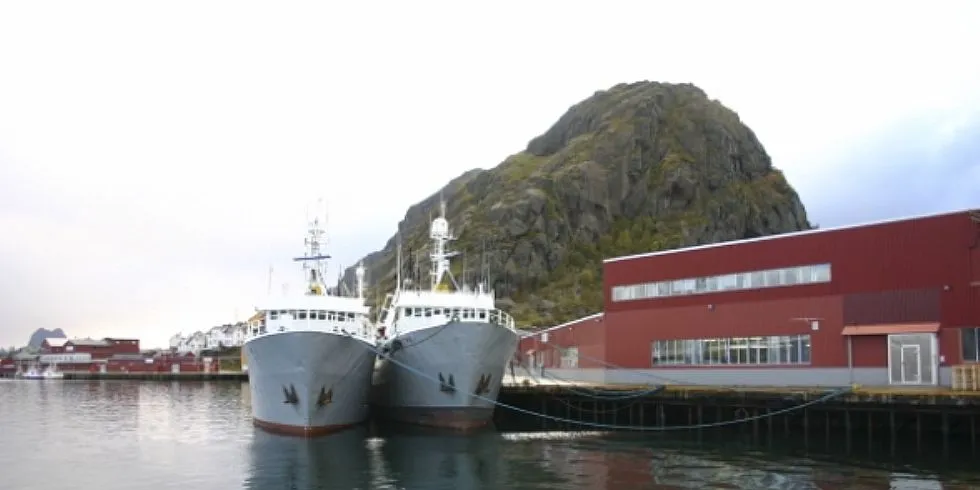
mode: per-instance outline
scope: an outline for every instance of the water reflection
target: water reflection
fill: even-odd
[[[728,489],[846,489],[867,490],[890,489],[945,489],[978,488],[976,474],[958,475],[948,474],[942,478],[921,471],[914,473],[884,467],[850,466],[831,460],[823,460],[755,449],[743,442],[728,447],[724,444],[701,444],[665,437],[594,433],[571,434],[557,432],[547,433],[535,432],[506,434],[501,437],[508,441],[507,455],[515,459],[507,464],[512,467],[517,460],[526,465],[521,471],[536,476],[533,483],[524,475],[519,476],[515,488],[531,485],[535,488],[590,489],[646,488],[667,489],[723,488]],[[530,446],[535,454],[516,454],[515,448]],[[526,462],[534,461],[538,468],[527,467]]]
[[[335,489],[361,489],[374,488],[371,484],[371,471],[367,446],[368,432],[366,427],[360,426],[323,437],[309,439],[276,435],[254,428],[254,435],[249,447],[250,467],[243,486],[247,489],[260,490],[285,489],[314,489],[318,490]]]
[[[442,430],[403,425],[384,425],[377,428],[383,436],[379,443],[383,466],[378,473],[378,484],[390,484],[398,488],[454,489],[509,488],[505,469],[508,459],[503,457],[500,435],[490,429],[465,435]]]
[[[0,488],[48,490],[79,488],[118,490],[209,488],[234,489],[524,489],[589,490],[630,488],[823,489],[953,489],[980,488],[980,475],[973,450],[953,448],[941,464],[928,462],[927,454],[943,453],[935,445],[902,457],[876,447],[860,453],[865,444],[854,444],[854,451],[843,451],[847,444],[831,439],[807,446],[799,435],[753,437],[751,433],[705,431],[702,438],[694,434],[663,435],[591,432],[484,432],[466,435],[402,425],[361,427],[313,440],[278,436],[255,429],[251,424],[247,385],[234,383],[43,382],[0,379]]]

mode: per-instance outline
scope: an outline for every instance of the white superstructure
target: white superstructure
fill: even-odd
[[[455,240],[445,216],[445,202],[441,202],[440,216],[432,221],[430,232],[433,248],[430,258],[431,262],[429,289],[411,289],[402,287],[400,249],[399,253],[396,291],[388,297],[379,325],[384,329],[386,336],[390,337],[444,324],[454,319],[461,321],[484,321],[515,330],[514,320],[509,314],[495,307],[495,293],[481,281],[476,289],[458,285],[450,270],[450,259],[459,253],[447,250],[448,241]]]

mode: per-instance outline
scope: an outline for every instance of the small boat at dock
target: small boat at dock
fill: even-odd
[[[36,380],[60,379],[64,379],[64,373],[57,370],[56,366],[52,365],[43,370],[36,366],[33,366],[22,372],[17,373],[14,378]]]

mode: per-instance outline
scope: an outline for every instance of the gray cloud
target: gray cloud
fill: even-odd
[[[826,227],[980,207],[980,117],[962,123],[945,134],[937,134],[936,121],[913,119],[876,134],[857,147],[851,147],[835,161],[824,161],[824,170],[808,172],[812,179],[793,182],[799,190],[813,222]]]

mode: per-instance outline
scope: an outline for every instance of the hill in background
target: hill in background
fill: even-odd
[[[26,347],[35,349],[39,349],[44,340],[48,338],[65,338],[66,336],[62,329],[58,328],[51,330],[42,328],[36,330],[30,337]]]
[[[810,227],[803,204],[753,133],[737,115],[694,85],[643,82],[619,85],[597,93],[571,107],[549,130],[490,170],[469,170],[409,209],[398,226],[403,252],[403,277],[428,277],[429,222],[439,211],[440,195],[447,201],[447,216],[459,239],[450,245],[464,256],[454,259],[452,269],[457,281],[475,285],[485,274],[497,294],[499,306],[512,313],[521,326],[550,326],[602,310],[602,258],[804,230]],[[373,299],[393,290],[395,279],[396,233],[382,249],[363,258]],[[342,279],[353,283],[352,267]]]

